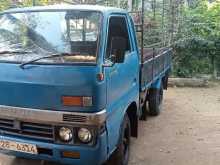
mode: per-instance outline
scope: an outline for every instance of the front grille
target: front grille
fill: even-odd
[[[53,126],[48,124],[42,124],[29,122],[25,122],[14,120],[4,119],[0,119],[0,134],[3,135],[17,136],[20,137],[29,138],[39,140],[47,141],[51,141],[51,143],[54,139]]]
[[[68,122],[86,122],[87,121],[87,117],[82,115],[77,115],[67,114],[63,114],[63,121]]]

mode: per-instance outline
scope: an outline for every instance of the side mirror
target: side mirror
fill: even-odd
[[[125,38],[119,37],[113,37],[111,43],[111,53],[112,59],[114,63],[123,63],[124,61],[126,49],[127,41]]]

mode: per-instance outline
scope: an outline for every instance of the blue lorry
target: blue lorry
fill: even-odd
[[[68,164],[79,165],[96,165],[103,164],[128,165],[129,149],[131,137],[138,137],[138,119],[145,119],[148,114],[155,116],[159,114],[162,106],[163,90],[167,88],[168,77],[171,69],[171,60],[172,50],[168,47],[158,49],[154,48],[139,48],[136,36],[136,29],[132,18],[127,11],[115,8],[87,5],[54,5],[56,6],[35,7],[11,9],[5,11],[0,14],[0,142],[0,148],[2,153],[19,157],[52,161]]]

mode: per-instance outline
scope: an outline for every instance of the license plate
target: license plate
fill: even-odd
[[[36,145],[29,144],[23,143],[13,142],[15,141],[0,140],[0,149],[2,149],[21,152],[32,154],[38,154],[37,148]]]

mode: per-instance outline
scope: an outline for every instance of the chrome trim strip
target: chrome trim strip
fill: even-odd
[[[5,118],[22,120],[27,121],[32,121],[48,123],[58,123],[73,124],[77,124],[96,125],[98,126],[102,124],[106,121],[106,111],[105,109],[99,112],[95,113],[88,113],[72,112],[58,111],[48,110],[34,109],[28,108],[24,108],[8,106],[0,105],[0,117],[5,117]],[[64,113],[66,115],[85,116],[86,118],[85,122],[71,122],[63,121],[63,117]]]

